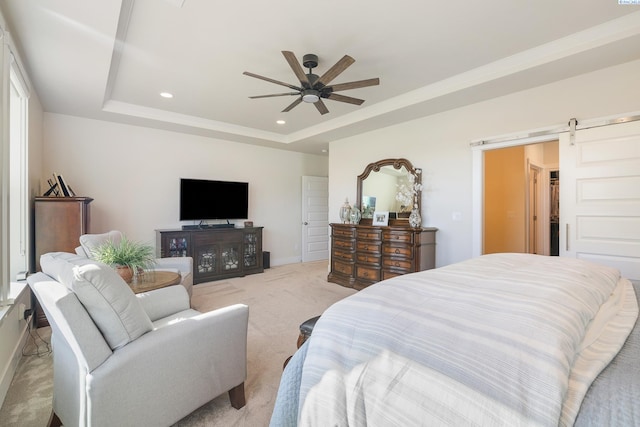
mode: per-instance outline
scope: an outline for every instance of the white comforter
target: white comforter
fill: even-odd
[[[434,270],[402,276],[376,284],[330,307],[315,326],[302,372],[298,413],[298,425],[329,426],[413,426],[417,425],[540,426],[572,425],[583,397],[592,381],[621,348],[638,315],[638,308],[631,284],[614,269],[574,259],[520,254],[493,254]]]

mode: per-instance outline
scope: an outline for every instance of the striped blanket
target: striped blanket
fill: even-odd
[[[614,269],[575,259],[519,254],[493,254],[434,270],[402,276],[376,284],[330,307],[315,326],[301,373],[297,413],[299,426],[434,426],[438,425],[517,426],[572,426],[589,385],[621,348],[638,315],[638,306],[631,284]],[[272,418],[272,425],[280,424]]]

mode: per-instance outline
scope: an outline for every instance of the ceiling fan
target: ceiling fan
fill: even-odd
[[[251,99],[284,96],[299,96],[296,100],[286,107],[282,112],[288,112],[302,102],[313,103],[321,114],[325,114],[329,112],[321,98],[358,105],[362,104],[364,100],[338,94],[334,92],[377,85],[379,84],[379,78],[375,78],[332,85],[329,83],[356,61],[347,54],[321,76],[316,75],[312,71],[318,64],[318,57],[314,54],[304,54],[302,65],[309,70],[307,75],[293,53],[289,51],[282,51],[282,53],[300,82],[299,86],[286,83],[245,71],[243,74],[249,76],[287,87],[296,91],[292,92],[255,96],[250,96]]]

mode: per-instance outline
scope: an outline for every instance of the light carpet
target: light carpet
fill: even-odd
[[[327,282],[327,260],[272,267],[261,274],[194,285],[192,303],[195,309],[204,312],[237,303],[243,303],[249,306],[247,365],[248,372],[245,387],[247,405],[239,410],[231,408],[227,392],[214,399],[175,424],[174,427],[255,426],[267,426],[274,406],[284,360],[295,352],[299,325],[306,320],[320,314],[333,303],[353,294],[354,290]],[[26,356],[22,358],[0,413],[0,425],[7,427],[41,427],[46,425],[51,411],[52,381],[51,355],[43,356]],[[37,330],[47,342],[50,334],[49,328],[41,328]],[[24,353],[34,352],[35,346],[30,342]],[[45,348],[40,341],[40,350]]]

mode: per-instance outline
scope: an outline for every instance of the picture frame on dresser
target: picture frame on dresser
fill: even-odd
[[[389,221],[389,212],[387,211],[375,211],[373,215],[372,221],[372,225],[377,226],[387,226]]]

